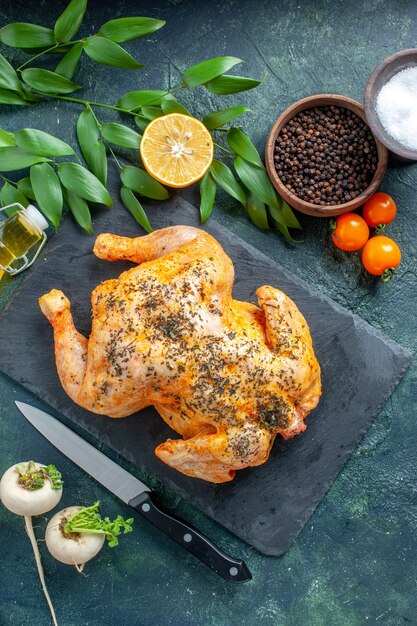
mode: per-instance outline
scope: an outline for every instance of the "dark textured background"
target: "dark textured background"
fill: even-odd
[[[263,557],[170,493],[160,493],[166,502],[213,537],[222,547],[245,558],[255,576],[251,584],[233,587],[220,580],[144,522],[114,551],[104,550],[88,568],[86,578],[53,561],[43,550],[47,580],[62,626],[95,625],[142,626],[235,625],[344,626],[417,624],[417,559],[416,422],[415,417],[417,368],[413,366],[296,542],[284,558]],[[141,40],[125,45],[147,67],[134,73],[99,66],[85,59],[76,77],[86,98],[114,103],[120,94],[133,89],[177,84],[179,72],[198,60],[223,54],[237,55],[247,61],[242,73],[255,76],[268,72],[268,81],[254,92],[220,99],[202,91],[185,93],[184,102],[195,115],[243,102],[255,112],[245,118],[245,126],[260,149],[277,114],[292,101],[319,91],[341,93],[361,100],[367,78],[379,60],[399,49],[416,46],[417,6],[414,2],[379,0],[367,2],[184,2],[148,3],[123,0],[119,3],[91,2],[85,28],[93,29],[114,16],[141,14],[167,19],[168,25],[148,41]],[[363,279],[358,261],[335,253],[328,244],[327,222],[301,217],[307,239],[302,246],[290,247],[275,235],[256,231],[233,201],[219,195],[215,215],[220,222],[415,353],[417,332],[416,310],[417,300],[415,238],[416,166],[390,168],[381,188],[395,196],[400,214],[388,232],[401,244],[404,259],[399,274],[389,287]],[[12,404],[16,398],[33,403],[33,397],[5,377],[0,379],[1,468],[31,456],[58,464],[67,478],[64,504],[101,499],[106,514],[128,511],[33,432]],[[0,624],[47,626],[51,621],[38,585],[22,522],[0,508]],[[0,107],[0,126],[13,130],[26,125],[55,132],[68,141],[74,141],[74,122],[79,106],[48,101],[30,109]],[[51,25],[65,2],[1,2],[0,23],[25,20]],[[0,300],[4,305],[18,283],[17,279],[0,283]],[[21,54],[3,46],[7,58],[22,62]],[[45,519],[38,519],[38,537],[43,535]],[[185,195],[196,202],[196,191],[190,190]],[[101,119],[116,119],[103,111]]]
[[[154,453],[155,447],[175,435],[151,406],[124,419],[112,419],[86,411],[71,400],[62,387],[56,369],[51,327],[39,309],[38,296],[57,286],[70,298],[76,328],[87,338],[91,331],[91,293],[100,281],[117,278],[131,263],[106,263],[92,255],[90,238],[81,238],[75,221],[67,219],[42,255],[42,262],[34,266],[0,318],[0,369],[51,406],[143,471],[145,484],[156,479],[264,554],[280,556],[287,551],[351,455],[372,421],[390,396],[411,362],[411,353],[335,303],[212,219],[204,226],[220,243],[233,262],[236,275],[233,294],[237,300],[257,302],[256,291],[260,285],[275,285],[293,299],[308,321],[315,352],[321,368],[322,394],[318,408],[308,417],[306,433],[289,441],[277,438],[268,461],[261,466],[238,472],[234,480],[222,485],[191,479],[161,462]],[[177,223],[199,226],[199,218],[194,206],[178,196],[152,204],[152,220],[155,228],[163,228]],[[111,211],[103,211],[95,220],[95,231],[136,237],[138,230],[133,220],[126,221],[126,211],[119,205]],[[120,181],[116,166],[109,171],[107,187],[112,196],[117,197]],[[15,333],[13,343],[8,338]]]

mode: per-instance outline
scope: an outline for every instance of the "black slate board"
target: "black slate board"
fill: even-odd
[[[160,481],[263,553],[280,556],[288,549],[351,454],[373,419],[392,392],[412,360],[409,352],[287,271],[213,220],[206,227],[217,238],[234,262],[236,274],[234,297],[256,302],[255,291],[259,285],[271,284],[285,291],[296,303],[308,321],[323,374],[323,395],[318,408],[308,417],[306,433],[288,441],[277,439],[268,462],[262,466],[240,471],[233,482],[222,485],[214,485],[184,476],[160,462],[152,452],[157,444],[175,435],[152,408],[119,421],[92,414],[75,405],[63,391],[56,373],[51,329],[38,308],[37,297],[53,288],[61,288],[71,300],[74,319],[79,330],[88,335],[90,328],[90,293],[99,282],[119,275],[129,265],[122,263],[111,264],[96,259],[91,253],[92,239],[83,235],[69,218],[64,223],[5,310],[0,321],[0,369],[110,447]],[[152,221],[155,228],[176,224],[198,224],[198,211],[183,199],[176,197],[152,208]],[[107,231],[137,237],[139,229],[122,208],[100,213],[95,220],[96,233]]]

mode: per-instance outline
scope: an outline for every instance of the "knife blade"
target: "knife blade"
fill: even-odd
[[[71,460],[125,503],[129,505],[215,572],[227,580],[235,582],[244,582],[250,580],[252,576],[244,561],[232,557],[224,552],[202,533],[188,523],[161,509],[154,501],[154,496],[147,486],[118,465],[55,418],[43,411],[26,403],[15,401],[16,406],[24,416],[46,439]]]

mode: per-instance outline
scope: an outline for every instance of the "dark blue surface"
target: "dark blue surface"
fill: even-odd
[[[145,522],[138,521],[136,531],[125,538],[117,550],[106,549],[86,568],[87,578],[51,560],[41,543],[47,580],[61,626],[97,625],[134,626],[278,625],[301,626],[399,626],[417,624],[417,532],[416,450],[417,426],[415,417],[417,369],[414,364],[291,550],[283,558],[263,557],[175,496],[165,493],[165,500],[227,550],[247,560],[255,579],[245,586],[230,586],[211,574]],[[114,16],[145,14],[168,20],[167,26],[148,40],[125,45],[146,67],[133,74],[83,61],[75,80],[86,86],[82,94],[91,99],[114,103],[122,93],[133,89],[178,84],[178,76],[188,65],[214,55],[231,54],[247,60],[242,73],[260,77],[265,69],[269,80],[257,90],[235,97],[217,98],[202,91],[185,93],[183,102],[196,115],[242,103],[255,112],[246,116],[245,127],[261,151],[276,114],[298,98],[320,92],[340,93],[361,100],[368,75],[384,57],[400,49],[416,46],[417,6],[413,1],[328,2],[157,2],[153,4],[123,0],[119,3],[92,3],[84,33]],[[233,201],[220,194],[214,214],[221,223],[415,353],[417,341],[416,220],[417,168],[413,166],[389,168],[381,189],[392,194],[398,205],[398,216],[388,233],[400,243],[404,258],[398,275],[389,287],[363,278],[358,258],[337,254],[329,243],[328,222],[302,216],[306,243],[290,248],[277,235],[256,230]],[[35,402],[32,396],[4,376],[0,380],[0,459],[4,469],[17,461],[35,456],[41,461],[57,463],[66,478],[64,505],[102,500],[104,514],[130,513],[38,436],[14,407],[14,399]],[[0,508],[0,624],[48,626],[51,622],[40,588],[22,521]],[[80,109],[76,104],[48,102],[29,109],[0,107],[1,125],[11,131],[26,125],[50,131],[75,144],[75,119]],[[0,7],[1,21],[24,20],[51,25],[64,3],[8,1]],[[3,305],[17,284],[17,280],[0,283]],[[1,48],[10,60],[25,58],[11,49]],[[38,538],[43,536],[46,518],[36,522]],[[117,120],[117,115],[102,111],[99,118]],[[184,194],[196,203],[198,190]]]

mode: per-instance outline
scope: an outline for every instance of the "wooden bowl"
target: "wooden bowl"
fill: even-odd
[[[385,129],[382,125],[376,112],[376,101],[378,94],[381,89],[395,74],[404,69],[417,65],[417,49],[406,49],[392,55],[383,60],[375,69],[368,80],[365,90],[364,98],[366,119],[372,131],[379,140],[393,153],[402,160],[409,161],[413,161],[417,160],[417,150],[413,150],[404,146],[395,140]]]
[[[388,152],[384,145],[374,137],[376,145],[378,158],[377,167],[371,182],[365,191],[349,202],[331,206],[313,204],[299,198],[286,187],[277,174],[274,163],[274,151],[276,140],[282,128],[286,125],[288,121],[301,111],[316,107],[332,105],[349,109],[358,115],[366,123],[364,108],[361,104],[352,99],[340,95],[330,94],[320,94],[301,99],[286,109],[277,119],[270,132],[266,143],[265,158],[266,167],[270,178],[279,195],[290,205],[299,211],[317,217],[329,217],[355,210],[365,202],[378,188],[386,170],[388,158]]]

